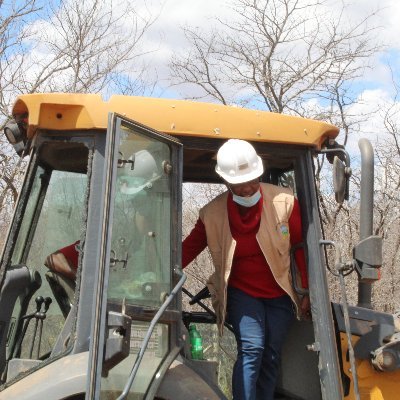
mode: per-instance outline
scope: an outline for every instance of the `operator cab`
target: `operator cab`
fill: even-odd
[[[16,239],[9,253],[10,261],[6,274],[12,280],[21,280],[21,276],[12,279],[15,269],[25,277],[24,286],[15,291],[13,304],[7,304],[11,317],[1,365],[4,383],[11,384],[19,379],[25,373],[39,368],[73,349],[78,310],[87,277],[83,266],[89,208],[99,202],[93,181],[96,177],[96,165],[101,134],[97,132],[64,136],[44,131],[37,140],[25,186],[21,195],[25,202],[19,206],[21,221],[19,229],[12,233]],[[113,226],[107,234],[111,244],[111,258],[107,294],[107,313],[119,312],[124,302],[125,313],[136,320],[131,327],[133,337],[140,341],[148,328],[149,319],[163,302],[170,290],[172,277],[170,269],[164,267],[163,260],[170,258],[171,214],[177,194],[171,193],[169,178],[171,168],[176,168],[171,159],[170,148],[167,144],[149,138],[130,126],[121,124],[120,143],[115,149],[118,160],[115,177],[115,195],[109,206],[113,213]],[[207,184],[218,191],[225,189],[215,171],[216,154],[224,139],[201,139],[179,136],[175,140],[183,143],[183,181],[192,188]],[[266,169],[262,181],[289,187],[296,193],[304,186],[296,183],[302,179],[298,169],[305,152],[295,146],[286,146],[254,142],[257,152],[263,159]],[[45,268],[43,262],[50,253],[78,241],[79,263],[76,282]],[[159,322],[151,341],[152,349],[147,351],[148,364],[154,371],[141,376],[139,389],[144,391],[165,357],[173,343],[168,341],[170,324]],[[310,355],[301,350],[304,344],[312,340],[312,324],[302,322],[293,329],[292,348],[284,352],[284,362],[290,365],[294,358],[310,360]],[[189,308],[183,313],[185,326],[195,321],[203,332],[205,347],[209,347],[216,336],[215,321],[208,313],[196,312]],[[108,393],[124,384],[132,361],[129,356],[116,366],[109,364],[110,371],[101,379]],[[227,328],[224,337],[226,347],[233,350],[234,340]],[[292,380],[284,372],[281,383],[281,393],[290,391],[286,380]],[[167,310],[162,319],[176,321],[180,314]],[[212,360],[221,357],[218,350],[205,355]],[[307,382],[319,371],[315,365],[315,374],[307,374]],[[204,269],[210,268],[209,261],[205,260]]]
[[[185,280],[181,270],[182,210],[189,203],[187,193],[193,190],[196,195],[189,212],[197,218],[197,209],[210,200],[208,192],[215,194],[225,189],[215,170],[217,151],[227,138],[240,136],[243,129],[266,166],[261,181],[291,188],[299,201],[303,222],[304,244],[314,295],[320,343],[329,343],[319,353],[307,351],[307,345],[316,341],[314,324],[310,321],[295,322],[283,351],[282,372],[277,390],[284,399],[316,399],[322,397],[319,370],[320,357],[336,362],[324,349],[334,350],[336,338],[323,333],[334,332],[330,311],[330,303],[320,246],[320,230],[312,160],[316,143],[321,145],[325,135],[337,133],[332,127],[291,117],[251,114],[249,110],[219,108],[183,102],[170,108],[169,102],[150,99],[116,99],[115,109],[133,119],[114,113],[108,114],[102,105],[93,106],[91,97],[56,98],[35,108],[28,123],[37,130],[24,144],[31,150],[29,165],[3,254],[1,271],[3,282],[0,294],[0,355],[1,391],[11,397],[27,382],[33,382],[45,370],[51,387],[66,390],[63,398],[116,399],[123,392],[138,400],[158,397],[224,399],[220,387],[230,385],[229,362],[226,375],[217,382],[216,360],[227,359],[226,352],[233,354],[234,340],[227,326],[220,349],[213,318],[197,309],[194,313],[181,289]],[[48,270],[44,265],[47,255],[76,241],[79,255],[75,282]],[[187,326],[192,322],[199,324],[203,335],[206,360],[192,361],[187,348]],[[204,275],[195,289],[202,290],[212,266],[204,253],[197,268]],[[205,120],[209,124],[226,124],[224,138],[200,124]],[[185,112],[185,106],[201,111],[205,116],[194,125],[190,112]],[[270,135],[254,127],[256,123],[271,130]],[[74,383],[67,384],[65,376],[75,376]],[[35,385],[42,394],[45,399],[45,387]],[[303,121],[309,133],[297,127]],[[292,276],[295,286],[297,273],[294,265]],[[80,100],[85,105],[64,104]],[[182,313],[182,300],[187,303]],[[186,234],[193,223],[184,228]]]

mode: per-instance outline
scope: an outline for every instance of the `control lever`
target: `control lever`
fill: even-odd
[[[50,297],[46,297],[44,300],[44,308],[43,312],[40,312],[38,316],[39,316],[40,320],[39,327],[39,334],[37,350],[36,355],[36,359],[39,359],[40,350],[42,334],[43,324],[43,322],[46,318],[46,314],[49,308],[51,303],[52,303],[52,299]]]
[[[46,297],[44,301],[45,306],[44,311],[45,315],[48,310],[52,302],[52,299],[50,297]]]
[[[193,296],[189,302],[190,305],[192,305],[200,301],[201,300],[211,297],[211,295],[207,286],[204,287],[204,288],[195,295]]]
[[[39,340],[36,353],[36,359],[39,359],[41,339],[42,333],[43,321],[46,317],[46,314],[53,300],[49,297],[43,298],[42,296],[38,296],[35,300],[36,304],[36,311],[33,313],[24,316],[20,319],[24,320],[24,325],[19,339],[15,351],[15,355],[18,355],[20,353],[22,342],[26,334],[29,324],[32,319],[35,319],[35,324],[34,326],[32,339],[29,354],[29,359],[33,358],[32,357],[36,334],[39,327]],[[42,312],[41,310],[44,303],[44,309]]]
[[[27,319],[26,325],[29,325],[30,320],[35,317],[35,322],[33,334],[30,348],[29,357],[32,360],[32,356],[35,339],[37,331],[38,324],[40,311],[43,303],[44,303],[44,299],[42,296],[38,296],[35,300],[36,304],[36,311],[32,316],[31,314],[31,318]]]

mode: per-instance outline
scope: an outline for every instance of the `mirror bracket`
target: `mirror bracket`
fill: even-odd
[[[340,145],[335,141],[327,141],[327,147],[320,150],[318,153],[325,154],[327,159],[333,166],[333,181],[335,196],[337,203],[342,204],[344,200],[349,200],[349,180],[352,173],[350,165],[350,156],[344,148],[344,146]]]
[[[380,268],[382,265],[383,260],[382,253],[382,237],[371,235],[359,242],[353,249],[353,256],[356,268],[357,271],[360,277],[360,281],[364,283],[370,283],[380,279]]]

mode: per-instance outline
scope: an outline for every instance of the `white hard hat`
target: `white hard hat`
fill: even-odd
[[[135,194],[147,187],[151,187],[153,182],[159,178],[161,174],[160,173],[154,158],[147,150],[141,150],[129,157],[130,163],[126,163],[122,169],[118,170],[118,178],[121,193],[129,195]]]
[[[257,154],[253,146],[246,141],[237,139],[230,139],[221,146],[217,155],[217,165],[215,169],[218,174],[227,182],[233,184],[237,184],[251,181],[261,176],[264,171],[262,160]]]

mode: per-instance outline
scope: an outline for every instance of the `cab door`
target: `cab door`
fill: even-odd
[[[85,399],[116,399],[125,391],[126,398],[137,399],[152,398],[166,370],[179,351],[180,323],[181,314],[179,285],[183,284],[180,263],[181,221],[182,145],[174,138],[158,132],[115,114],[110,114],[105,159],[104,183],[102,220],[98,222],[101,233],[100,260],[96,278],[96,288],[89,358],[88,384]]]

